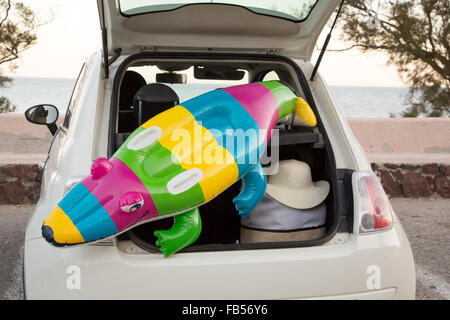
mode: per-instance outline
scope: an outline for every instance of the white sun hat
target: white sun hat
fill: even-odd
[[[330,188],[328,181],[321,181],[313,182],[309,165],[304,162],[296,160],[284,160],[279,162],[279,171],[274,175],[268,177],[268,182],[266,192],[267,194],[276,200],[290,207],[297,209],[307,209],[312,208],[322,203],[328,195]]]

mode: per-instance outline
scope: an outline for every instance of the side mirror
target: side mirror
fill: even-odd
[[[41,105],[37,105],[30,108],[25,111],[25,116],[28,121],[35,124],[46,125],[54,136],[57,130],[56,122],[59,116],[59,111],[55,106],[47,104],[43,104]]]

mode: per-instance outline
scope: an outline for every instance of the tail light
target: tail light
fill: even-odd
[[[359,211],[355,216],[355,231],[357,230],[362,233],[384,230],[392,226],[392,216],[391,207],[387,197],[378,178],[371,173],[358,173],[354,176],[355,204],[355,209]]]

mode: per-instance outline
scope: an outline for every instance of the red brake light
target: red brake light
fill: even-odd
[[[392,223],[392,215],[390,206],[388,202],[388,199],[378,179],[373,174],[368,174],[360,177],[359,180],[359,205],[360,221],[359,228],[360,232],[367,232],[389,228]]]

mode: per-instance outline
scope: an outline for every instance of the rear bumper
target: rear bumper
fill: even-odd
[[[26,241],[25,246],[25,278],[26,296],[30,299],[237,299],[415,299],[415,276],[414,263],[409,243],[401,225],[396,222],[391,230],[377,234],[355,236],[346,234],[338,234],[331,242],[319,247],[267,250],[185,253],[179,253],[165,260],[162,255],[134,252],[132,244],[123,243],[119,246],[84,246],[62,249],[50,247],[43,238]]]
[[[398,298],[397,288],[389,288],[387,289],[374,290],[363,292],[355,293],[339,295],[329,296],[315,297],[304,299],[307,300],[392,300]]]

